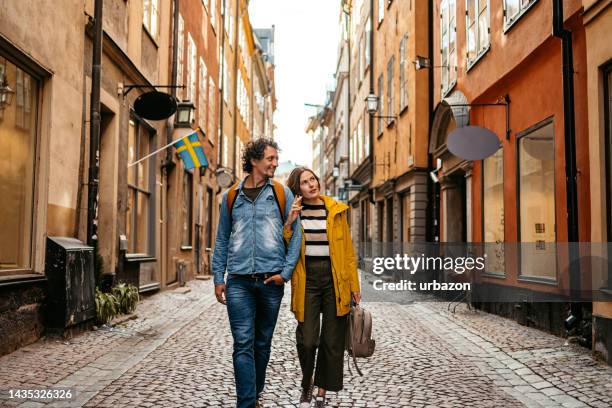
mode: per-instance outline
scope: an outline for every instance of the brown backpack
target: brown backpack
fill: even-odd
[[[347,350],[348,356],[352,357],[355,367],[359,375],[363,375],[357,364],[356,357],[370,357],[374,353],[375,345],[375,340],[371,338],[372,330],[372,316],[370,312],[362,308],[358,305],[352,306],[348,317],[346,337],[345,348]],[[350,363],[349,368],[350,371]]]
[[[273,180],[273,193],[278,207],[280,212],[282,222],[285,223],[285,207],[286,203],[285,190],[283,185],[275,180]],[[229,189],[227,197],[227,207],[229,212],[230,220],[232,219],[233,206],[238,193],[238,187],[240,183],[238,181]]]

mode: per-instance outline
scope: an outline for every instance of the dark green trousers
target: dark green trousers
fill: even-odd
[[[296,341],[298,354],[303,376],[302,381],[302,388],[309,387],[314,372],[314,385],[330,391],[340,391],[343,386],[343,363],[346,326],[346,316],[336,316],[336,299],[330,258],[312,258],[306,257],[306,278],[304,322],[299,323],[296,332]]]

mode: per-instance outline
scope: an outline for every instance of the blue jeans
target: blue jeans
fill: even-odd
[[[267,366],[270,356],[271,343],[284,291],[284,285],[277,285],[273,283],[264,284],[262,279],[254,279],[250,277],[229,274],[227,278],[226,291],[227,307],[230,325],[234,341],[233,350],[233,361],[238,408],[251,408],[255,406],[257,396],[263,391]]]

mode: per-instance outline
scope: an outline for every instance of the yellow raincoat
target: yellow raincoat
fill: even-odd
[[[337,316],[346,315],[350,310],[351,292],[360,292],[360,287],[354,250],[348,222],[348,213],[349,207],[326,196],[321,196],[327,211],[327,233],[332,269],[333,279],[336,295],[336,304]],[[299,322],[304,322],[305,287],[306,283],[305,254],[305,239],[302,239],[300,256],[291,279],[291,310]],[[284,230],[284,238],[288,243],[293,231]]]

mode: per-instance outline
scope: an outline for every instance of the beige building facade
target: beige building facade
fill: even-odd
[[[589,160],[591,176],[590,182],[591,239],[593,243],[607,243],[607,253],[599,254],[610,259],[612,235],[612,70],[612,43],[607,40],[612,24],[612,1],[584,0],[582,4],[584,10],[583,15],[586,34],[586,49],[588,85],[588,116]],[[612,302],[593,302],[593,351],[612,364]],[[612,268],[608,267],[600,276],[594,277],[593,289],[612,295]]]

